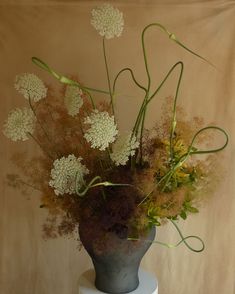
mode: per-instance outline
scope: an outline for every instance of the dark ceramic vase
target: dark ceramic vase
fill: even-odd
[[[86,230],[80,225],[79,229],[80,239],[91,258],[94,265],[96,276],[95,281],[95,285],[98,290],[107,293],[115,294],[128,293],[135,290],[139,284],[139,280],[138,273],[141,260],[151,245],[155,237],[156,231],[155,226],[144,236],[137,241],[130,241],[126,239],[121,239],[113,233],[107,234],[110,236],[104,236],[104,240],[107,240],[108,245],[102,249],[91,242],[88,242],[86,235]]]

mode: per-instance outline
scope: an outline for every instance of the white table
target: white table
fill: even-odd
[[[131,292],[128,293],[132,294],[158,294],[158,284],[157,280],[152,274],[147,272],[140,268],[139,273],[139,279],[140,283],[138,288],[135,290]],[[95,275],[95,271],[90,269],[82,274],[79,278],[78,283],[79,294],[100,294],[105,293],[98,290],[97,290],[94,285]]]

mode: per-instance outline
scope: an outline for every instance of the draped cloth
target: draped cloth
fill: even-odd
[[[142,262],[142,266],[156,275],[159,281],[159,294],[211,294],[218,293],[235,294],[234,274],[235,270],[235,236],[234,232],[235,198],[235,143],[234,139],[235,127],[235,1],[172,0],[120,1],[108,1],[124,12],[125,24],[123,36],[107,41],[107,53],[112,79],[117,71],[128,66],[134,69],[137,80],[143,83],[147,82],[141,47],[140,37],[143,27],[152,22],[158,22],[164,25],[189,47],[210,60],[216,66],[213,67],[185,51],[172,42],[159,30],[152,28],[146,35],[146,47],[154,88],[176,61],[184,60],[185,70],[180,91],[179,104],[183,106],[189,119],[195,116],[203,117],[206,125],[213,123],[226,129],[230,137],[229,147],[220,155],[224,170],[221,176],[222,180],[214,196],[206,200],[200,207],[200,213],[189,217],[185,222],[180,221],[179,226],[185,235],[198,235],[205,241],[206,247],[205,251],[199,254],[190,251],[182,245],[176,249],[168,249],[159,245],[153,245]],[[107,85],[102,50],[102,40],[90,24],[90,10],[102,1],[70,1],[62,0],[8,1],[0,0],[0,91],[1,103],[0,112],[1,126],[12,108],[25,105],[26,101],[17,94],[13,86],[14,78],[18,73],[33,72],[50,84],[59,89],[60,85],[51,77],[31,63],[30,57],[36,56],[47,62],[61,73],[78,76],[83,83],[89,86],[105,89]],[[1,192],[0,197],[0,292],[6,294],[32,293],[37,294],[66,294],[77,293],[77,280],[80,274],[91,266],[91,261],[84,250],[78,251],[77,240],[60,238],[43,241],[41,227],[47,216],[46,211],[39,208],[39,194],[32,190],[29,196],[23,195],[6,184],[6,175],[16,169],[9,159],[16,150],[24,151],[34,154],[40,151],[32,142],[12,143],[1,134],[0,157]],[[122,131],[130,130],[143,97],[141,91],[136,90],[127,74],[121,78],[118,84],[119,95],[116,99],[119,126]],[[160,103],[164,98],[174,94],[177,77],[176,73],[166,84],[158,98],[153,101],[147,115],[146,127],[151,127],[161,114]],[[158,228],[157,239],[164,242],[176,243],[180,238],[170,223]]]

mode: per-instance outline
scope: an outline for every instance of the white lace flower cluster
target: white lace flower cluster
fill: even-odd
[[[31,99],[35,102],[36,102],[46,97],[47,91],[47,89],[42,81],[35,74],[29,73],[25,73],[21,75],[17,75],[15,81],[15,89],[20,93],[27,99]]]
[[[139,142],[137,142],[137,140],[135,136],[131,137],[131,134],[127,134],[129,135],[121,136],[119,137],[113,145],[113,151],[110,156],[112,160],[117,166],[122,165],[126,165],[126,164],[128,161],[130,156],[134,156],[137,148],[139,147]]]
[[[85,165],[81,164],[82,157],[75,157],[75,155],[71,154],[67,156],[69,157],[63,157],[54,161],[53,166],[54,167],[51,171],[51,177],[52,179],[50,180],[49,185],[54,188],[55,195],[72,194],[76,193],[76,188],[80,189],[84,183],[84,176],[89,173],[89,171],[86,167]]]
[[[109,39],[114,37],[117,36],[117,37],[121,36],[123,29],[124,25],[123,14],[117,9],[112,6],[112,5],[106,3],[92,10],[92,16],[91,23],[96,30],[98,31],[101,36],[105,36],[105,38]]]
[[[83,105],[82,92],[78,87],[72,85],[68,85],[66,88],[64,102],[67,109],[69,115],[74,116],[78,114],[80,109],[82,106]]]
[[[27,108],[19,109],[21,108],[17,108],[14,110],[12,110],[8,116],[7,120],[5,121],[4,126],[3,132],[5,136],[14,141],[20,140],[24,141],[28,139],[28,133],[32,134],[34,130],[35,126],[35,117],[31,109]]]
[[[94,110],[90,116],[86,117],[84,123],[90,125],[90,126],[84,135],[85,139],[90,143],[92,148],[97,148],[102,151],[104,151],[109,145],[109,144],[114,142],[117,134],[118,134],[117,125],[116,125],[114,120],[114,116],[110,116],[107,111],[101,112],[97,111],[99,110]]]

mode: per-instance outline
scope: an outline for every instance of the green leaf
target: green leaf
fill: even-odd
[[[180,213],[180,217],[185,220],[186,220],[187,216],[186,212],[184,210]]]
[[[197,213],[200,211],[198,209],[194,207],[188,206],[187,209],[189,212],[193,213]]]

